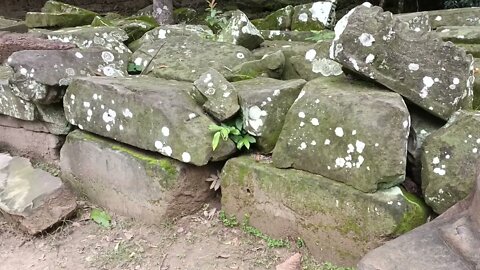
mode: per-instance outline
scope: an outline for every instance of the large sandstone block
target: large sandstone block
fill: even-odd
[[[334,24],[335,18],[335,11],[336,5],[335,1],[317,1],[309,4],[299,5],[294,7],[294,12],[292,18],[292,22],[291,29],[297,31],[309,31],[322,30]]]
[[[335,28],[336,35],[331,48],[330,57],[349,69],[362,75],[370,78],[398,93],[433,114],[446,120],[456,111],[461,108],[471,108],[474,78],[473,58],[464,51],[451,43],[445,43],[435,33],[424,30],[417,31],[409,28],[408,24],[395,17],[389,12],[382,12],[382,8],[364,4],[353,9],[339,21]]]
[[[320,176],[301,171],[277,169],[270,164],[256,161],[252,155],[228,160],[221,175],[222,185],[222,206],[227,214],[232,214],[241,220],[247,215],[252,226],[273,237],[303,239],[308,249],[315,258],[322,261],[328,261],[345,266],[353,266],[365,253],[382,244],[386,236],[396,236],[425,223],[428,213],[427,208],[418,199],[396,187],[371,194],[364,193],[348,186]]]
[[[61,151],[61,162],[62,178],[70,183],[79,193],[84,194],[95,203],[120,214],[139,219],[141,221],[159,225],[168,218],[174,218],[193,213],[197,210],[212,197],[213,193],[209,188],[209,184],[205,180],[212,174],[216,174],[215,166],[199,167],[185,164],[157,154],[144,151],[84,132],[77,130],[68,135],[66,142]]]
[[[348,79],[343,77],[325,77],[308,82],[288,112],[283,128],[273,154],[274,165],[280,168],[294,168],[322,175],[331,179],[345,183],[365,192],[373,192],[377,190],[392,187],[404,181],[406,164],[407,142],[410,126],[410,118],[408,110],[401,96],[395,93],[381,89],[374,85]]]
[[[225,42],[233,44],[242,46],[248,49],[252,50],[260,46],[264,39],[260,32],[249,20],[246,14],[239,10],[235,10],[237,11],[233,11],[228,25],[219,33],[218,37],[218,41]]]
[[[48,0],[45,4],[41,10],[41,12],[27,12],[25,22],[29,28],[54,27],[70,27],[90,24],[94,18],[97,14],[94,12],[81,8],[60,2],[56,1]]]
[[[469,195],[474,187],[476,174],[473,168],[480,159],[480,130],[479,126],[480,122],[480,113],[474,112],[459,111],[453,115],[449,122],[443,127],[437,131],[429,135],[426,139],[423,146],[421,155],[422,165],[422,188],[425,196],[425,200],[433,209],[436,213],[442,213],[455,204]]]
[[[437,10],[420,12],[403,14],[395,15],[395,17],[403,21],[408,22],[423,22],[423,24],[427,24],[430,28],[435,29],[445,26],[480,26],[480,7],[473,7],[469,8],[461,8],[453,9]]]
[[[226,157],[235,151],[234,142],[224,143],[214,152],[211,145],[213,134],[208,130],[209,125],[215,124],[194,101],[188,93],[193,86],[191,83],[172,81],[147,77],[113,78],[99,77],[76,78],[68,88],[64,100],[65,113],[68,121],[82,129],[146,150],[157,152],[183,162],[201,166],[206,164],[211,160],[218,160]]]
[[[11,32],[24,33],[28,31],[28,27],[26,26],[24,22],[13,20],[7,19],[3,17],[0,16],[0,31],[6,31]]]
[[[15,95],[12,91],[9,80],[13,77],[14,72],[12,68],[8,66],[0,66],[0,114],[11,116],[19,119],[31,121],[36,119],[36,115],[35,106],[33,103],[23,100]]]
[[[67,189],[59,178],[39,169],[34,169],[27,159],[0,153],[0,212],[6,215],[8,219],[18,224],[20,228],[33,235],[40,233],[68,217],[73,213],[77,206],[75,196]]]

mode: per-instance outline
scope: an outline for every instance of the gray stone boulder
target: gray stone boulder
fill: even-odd
[[[76,47],[74,44],[67,44],[59,42],[51,41],[42,38],[41,39],[42,35],[33,34],[29,33],[20,33],[0,32],[0,64],[4,63],[12,53],[19,51],[26,50],[61,50],[72,49]]]
[[[9,83],[10,78],[12,77],[14,73],[12,68],[8,66],[0,66],[0,114],[11,116],[19,119],[32,121],[36,119],[35,106],[33,103],[23,100],[12,93],[12,89]]]
[[[8,59],[7,63],[14,69],[15,73],[11,81],[13,93],[24,100],[31,101],[36,103],[49,104],[60,101],[64,93],[65,87],[69,85],[74,77],[79,76],[105,76],[120,77],[126,75],[127,63],[125,56],[113,51],[100,48],[90,48],[86,49],[58,50],[49,50],[21,51],[13,53]]]
[[[28,159],[17,157],[11,157],[10,155],[0,153],[0,211],[4,214],[20,228],[33,235],[38,234],[50,228],[54,225],[70,216],[75,210],[77,206],[75,197],[65,186],[59,178],[39,169],[34,169]]]
[[[41,12],[27,12],[25,20],[26,25],[30,28],[53,27],[71,27],[90,24],[94,18],[97,14],[91,11],[67,4],[60,2],[49,0],[45,4],[41,10]]]
[[[333,180],[345,183],[364,192],[372,192],[394,186],[404,181],[406,164],[407,142],[410,126],[410,117],[406,106],[401,96],[395,93],[383,90],[373,85],[340,77],[325,77],[308,82],[288,112],[279,140],[273,152],[273,161],[275,166],[279,168],[294,168],[322,175]]]
[[[148,43],[153,43],[175,36],[184,36],[182,37],[191,36],[196,36],[207,39],[214,39],[214,35],[212,31],[207,25],[203,25],[174,24],[176,25],[163,25],[151,30],[147,32],[139,39],[132,42],[128,45],[131,50],[134,51],[138,50],[143,44]]]
[[[480,7],[473,7],[469,8],[461,8],[453,9],[437,10],[420,12],[403,14],[395,15],[395,17],[401,20],[406,22],[411,21],[424,21],[423,25],[424,24],[428,24],[431,29],[436,29],[440,27],[447,26],[480,26]]]
[[[336,6],[335,1],[320,1],[316,2],[295,6],[292,20],[292,24],[291,29],[298,31],[305,31],[322,30],[329,27],[333,25],[335,20],[335,10]]]
[[[64,98],[64,106],[67,120],[81,129],[146,150],[157,152],[177,160],[199,166],[205,165],[211,160],[218,160],[226,157],[235,151],[234,142],[223,143],[214,153],[211,146],[213,134],[207,129],[215,122],[205,115],[202,109],[195,102],[189,94],[193,84],[146,77],[115,78],[99,77],[76,78],[68,88]]]
[[[436,31],[437,35],[441,37],[445,41],[450,41],[454,43],[476,44],[480,43],[480,25],[476,26],[453,26],[439,27]]]
[[[339,21],[335,28],[336,35],[331,48],[330,57],[341,63],[345,67],[355,72],[372,79],[398,93],[433,114],[445,120],[449,118],[451,114],[461,108],[467,109],[471,107],[474,77],[473,76],[473,59],[471,55],[467,55],[464,50],[457,47],[450,43],[445,43],[433,32],[416,31],[409,29],[408,24],[395,17],[389,12],[382,12],[381,7],[373,7],[367,3],[353,9]]]
[[[370,194],[359,191],[344,184],[336,182],[321,176],[301,171],[277,169],[271,164],[257,160],[252,156],[244,156],[239,158],[229,159],[221,174],[222,188],[222,208],[228,215],[234,215],[241,221],[248,215],[250,225],[275,238],[303,239],[310,253],[319,261],[328,261],[341,266],[353,266],[366,253],[384,242],[386,236],[397,236],[426,222],[428,212],[427,208],[419,199],[397,187]]]
[[[260,19],[252,20],[252,23],[260,30],[288,30],[291,28],[293,12],[294,11],[293,6],[289,5],[270,14],[265,17]]]
[[[131,61],[135,63],[143,72],[143,74],[160,78],[194,82],[196,80],[210,68],[215,69],[228,79],[233,76],[233,68],[242,63],[253,59],[252,53],[244,47],[226,43],[216,42],[204,39],[197,36],[191,36],[186,38],[182,36],[172,36],[172,37],[153,43],[146,43],[139,48],[132,56]]]
[[[100,26],[102,27],[80,26],[79,27],[67,28],[47,32],[46,35],[48,39],[67,43],[73,43],[78,47],[84,49],[92,47],[99,47],[114,51],[119,54],[130,54],[131,52],[127,46],[123,42],[128,40],[128,36],[125,31],[116,27]]]
[[[234,68],[234,80],[239,80],[252,79],[258,77],[268,77],[277,79],[281,79],[284,71],[285,61],[285,56],[281,50],[269,54],[265,54],[262,59],[249,61],[241,64]]]
[[[199,167],[188,165],[154,153],[147,152],[106,139],[89,133],[76,130],[68,135],[64,146],[61,151],[61,162],[62,178],[70,183],[78,193],[85,195],[93,202],[116,213],[137,219],[142,222],[153,224],[159,224],[175,218],[190,214],[200,209],[215,194],[209,188],[209,184],[205,180],[212,174],[216,174],[216,168],[211,166]]]
[[[284,81],[267,78],[256,78],[258,79],[247,80],[234,83],[235,89],[237,89],[244,122],[243,125],[245,130],[250,134],[256,137],[256,148],[265,153],[271,153],[276,144],[288,111],[300,92],[305,83],[304,79]]]
[[[0,16],[0,31],[6,31],[11,32],[24,33],[28,31],[28,27],[26,26],[24,22],[20,21],[13,20],[7,19],[3,17]]]
[[[239,10],[235,10],[237,11],[233,11],[228,25],[219,33],[217,40],[220,42],[225,42],[233,44],[242,46],[251,50],[252,50],[260,46],[264,39],[259,30],[249,21],[248,17],[244,13]]]
[[[196,89],[205,100],[202,105],[206,112],[218,121],[223,122],[236,114],[240,108],[238,101],[237,89],[229,82],[217,71],[213,69],[209,69],[206,73],[202,74],[200,78],[193,83]]]
[[[262,30],[260,31],[265,40],[278,40],[293,41],[297,41],[301,42],[308,41],[312,36],[312,32],[310,31],[291,31],[271,30]]]
[[[398,238],[388,242],[384,245],[368,253],[358,264],[358,270],[399,270],[403,269],[408,270],[463,270],[478,269],[480,266],[480,261],[478,255],[478,251],[480,247],[480,238],[478,234],[480,227],[480,180],[477,176],[477,187],[472,189],[472,194],[465,200],[458,203],[436,219]],[[478,165],[469,169],[471,170],[478,169]]]
[[[426,203],[430,205],[436,213],[443,213],[450,207],[470,194],[474,186],[476,175],[474,169],[475,165],[480,159],[480,130],[478,129],[480,118],[480,114],[476,112],[459,111],[453,115],[449,122],[443,127],[426,138],[421,155],[422,165],[422,189],[424,193]]]

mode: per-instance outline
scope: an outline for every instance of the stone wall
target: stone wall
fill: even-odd
[[[63,0],[63,2],[82,7],[97,12],[109,12],[114,11],[127,14],[132,13],[152,3],[152,0]],[[27,11],[39,11],[46,1],[47,0],[0,0],[0,5],[3,7],[0,10],[0,15],[9,18],[22,18]]]

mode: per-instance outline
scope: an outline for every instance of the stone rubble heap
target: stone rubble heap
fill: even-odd
[[[60,177],[78,192],[87,195],[90,200],[114,212],[154,223],[195,212],[214,195],[207,180],[220,177],[223,209],[241,220],[248,216],[250,224],[275,237],[302,238],[315,258],[347,266],[354,265],[370,250],[425,223],[433,211],[439,215],[470,194],[475,184],[474,164],[480,159],[480,112],[471,109],[480,103],[475,95],[480,88],[474,81],[475,66],[474,59],[480,51],[480,8],[437,11],[396,15],[366,3],[355,8],[335,24],[335,1],[324,1],[285,7],[262,19],[250,21],[241,10],[230,12],[227,25],[218,32],[204,25],[178,24],[158,26],[151,16],[143,14],[128,17],[112,14],[105,16],[55,1],[48,1],[42,11],[28,13],[24,22],[0,20],[0,145],[0,149],[60,168]],[[16,216],[8,206],[9,185],[15,177],[9,168],[15,165],[9,156],[0,168],[0,210]],[[211,129],[222,125],[231,132],[234,125],[238,133],[225,140]],[[253,145],[249,152],[239,147],[246,140]],[[34,191],[52,195],[54,189]],[[33,185],[31,180],[18,185]],[[214,148],[215,135],[219,143]]]

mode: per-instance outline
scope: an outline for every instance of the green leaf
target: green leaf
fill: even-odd
[[[91,212],[90,216],[92,220],[103,227],[108,228],[111,226],[111,218],[109,214],[104,211],[97,209],[93,209]]]
[[[212,144],[212,148],[214,152],[218,146],[220,139],[220,134],[221,136],[220,132],[216,132],[213,137]]]
[[[237,146],[236,144],[238,150],[241,150],[244,145],[244,141],[241,139],[237,142]]]
[[[238,128],[232,127],[230,131],[230,135],[231,133],[232,135],[237,136],[241,135],[241,134],[240,130],[236,129]]]
[[[249,143],[248,139],[244,138],[244,141],[243,139],[245,147],[248,149],[250,149],[250,141]]]
[[[235,125],[238,130],[242,130],[243,128],[243,119],[239,117],[239,118],[236,119],[235,124]]]
[[[245,138],[251,143],[256,143],[256,138],[250,135],[246,135]]]
[[[237,135],[233,135],[235,136],[231,136],[232,142],[233,140],[236,144],[237,143],[244,137]]]
[[[224,141],[226,141],[228,138],[229,134],[229,130],[224,128],[221,130],[220,131],[220,132]]]
[[[209,130],[213,132],[217,132],[223,129],[223,127],[217,125],[211,124],[213,125],[209,125]]]

